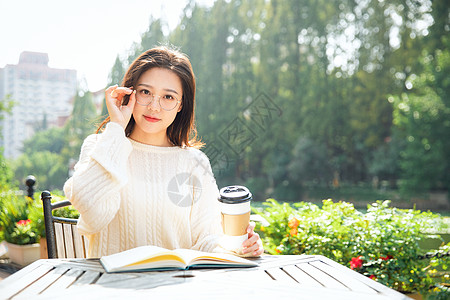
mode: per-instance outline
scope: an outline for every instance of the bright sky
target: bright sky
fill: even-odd
[[[71,69],[77,70],[79,80],[86,80],[89,90],[96,91],[104,87],[107,83],[108,75],[118,54],[124,58],[134,42],[140,42],[140,36],[148,27],[151,16],[156,19],[161,17],[166,20],[172,30],[179,22],[182,11],[189,0],[71,0],[13,0],[0,0],[0,69],[7,64],[17,64],[21,52],[26,51],[43,52],[49,54],[49,66],[54,68]],[[196,0],[201,5],[212,4],[215,0]]]

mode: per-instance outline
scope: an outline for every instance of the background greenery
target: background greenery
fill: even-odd
[[[199,6],[193,0],[188,3],[178,26],[170,31],[163,20],[151,20],[147,31],[142,34],[142,40],[130,47],[129,55],[122,57],[118,55],[110,74],[110,84],[119,83],[127,67],[140,52],[159,44],[173,44],[189,55],[197,78],[197,104],[196,108],[198,131],[207,145],[204,150],[210,158],[219,186],[231,184],[246,184],[261,201],[268,197],[297,201],[307,199],[312,187],[328,191],[363,183],[371,188],[398,189],[404,194],[418,195],[431,191],[448,191],[450,184],[450,100],[449,3],[444,0],[427,1],[337,0],[247,0],[217,0],[212,7]],[[49,129],[45,127],[24,145],[24,155],[8,163],[20,184],[28,173],[35,175],[40,189],[61,188],[68,175],[67,168],[77,160],[82,140],[93,131],[99,120],[89,91],[80,90],[75,100],[72,117],[65,127]],[[324,192],[317,195],[319,200],[330,196]]]

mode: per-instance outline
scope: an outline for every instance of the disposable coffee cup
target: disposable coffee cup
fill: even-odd
[[[242,247],[242,243],[248,238],[247,229],[250,219],[251,204],[252,194],[246,187],[235,185],[225,187],[220,190],[219,202],[221,203],[222,223],[224,234],[221,242],[221,246],[226,249],[232,251],[239,251]]]

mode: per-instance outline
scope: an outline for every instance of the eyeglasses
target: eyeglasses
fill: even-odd
[[[136,92],[136,102],[141,105],[144,106],[148,106],[156,97],[158,98],[158,102],[161,108],[167,111],[171,111],[172,110],[181,102],[175,95],[171,94],[167,94],[163,96],[156,95],[146,89],[137,89]]]

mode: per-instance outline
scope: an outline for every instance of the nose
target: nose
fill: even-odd
[[[149,110],[158,111],[160,110],[160,106],[159,102],[160,96],[156,95],[154,95],[151,100],[149,104],[147,105],[147,109]]]

